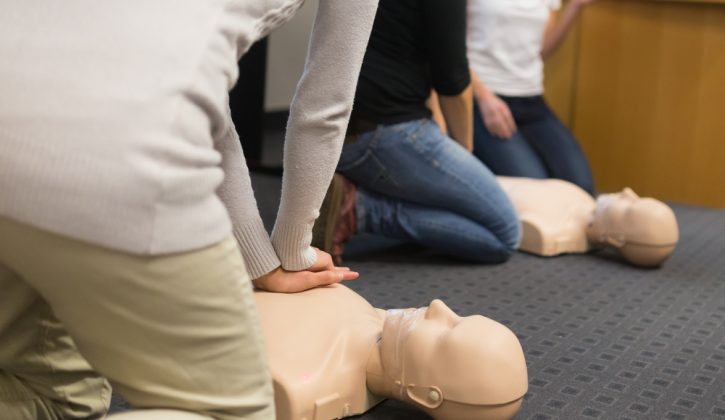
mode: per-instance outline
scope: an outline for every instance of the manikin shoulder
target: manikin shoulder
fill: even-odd
[[[255,293],[267,351],[267,356],[275,387],[275,402],[279,419],[315,419],[327,410],[339,414],[351,414],[366,406],[367,396],[365,368],[371,353],[376,347],[377,339],[381,332],[383,321],[378,311],[360,296],[344,286],[336,285],[295,294],[277,294],[262,292]]]

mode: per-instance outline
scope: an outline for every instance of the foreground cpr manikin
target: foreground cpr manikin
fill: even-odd
[[[618,193],[600,195],[596,200],[576,185],[563,180],[497,177],[500,184],[513,203],[521,221],[523,234],[520,249],[537,255],[550,256],[566,253],[583,253],[597,248],[608,247],[614,248],[629,262],[635,265],[651,267],[661,265],[672,253],[678,240],[678,225],[674,214],[670,207],[660,201],[650,198],[642,198],[628,188]]]
[[[373,308],[367,301],[345,286],[333,285],[296,294],[279,294],[257,291],[255,295],[268,353],[269,364],[273,376],[277,420],[329,420],[363,413],[386,397],[414,404],[438,420],[479,420],[512,418],[519,409],[527,387],[527,370],[522,349],[515,335],[505,326],[482,316],[459,317],[440,300],[434,300],[429,307],[386,311]]]

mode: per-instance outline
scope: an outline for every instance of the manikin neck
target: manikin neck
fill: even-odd
[[[367,386],[370,391],[375,394],[383,397],[406,401],[404,390],[405,386],[401,381],[399,372],[402,371],[401,360],[391,355],[400,355],[397,347],[401,344],[391,338],[399,335],[390,333],[396,330],[402,328],[399,315],[401,310],[378,310],[380,315],[385,321],[383,324],[383,330],[380,337],[377,342],[373,347],[366,368],[366,376]],[[387,335],[389,342],[383,347],[383,341]]]
[[[617,249],[624,245],[624,237],[620,234],[621,223],[623,215],[620,207],[614,205],[612,199],[607,197],[600,197],[597,201],[597,206],[592,215],[591,221],[586,230],[587,240],[595,247],[609,247]]]
[[[384,371],[381,359],[380,347],[379,342],[375,345],[368,362],[366,372],[367,387],[374,394],[387,398],[400,399],[399,387],[395,385],[395,380],[391,379],[388,374]]]

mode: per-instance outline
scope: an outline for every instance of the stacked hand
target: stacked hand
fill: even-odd
[[[253,283],[256,288],[272,292],[287,293],[293,293],[300,292],[317,287],[324,286],[346,280],[353,280],[359,277],[359,273],[352,271],[347,267],[337,267],[333,264],[332,257],[327,253],[316,248],[317,259],[314,265],[303,271],[287,271],[280,267],[254,280]]]
[[[510,139],[516,132],[517,128],[511,112],[507,104],[492,92],[478,99],[478,103],[483,121],[488,131],[495,136],[504,139]]]

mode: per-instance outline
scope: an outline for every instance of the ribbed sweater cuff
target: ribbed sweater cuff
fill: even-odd
[[[279,225],[274,228],[272,235],[272,243],[281,262],[283,269],[291,271],[299,271],[307,269],[316,262],[316,251],[310,246],[311,238],[311,227],[308,225]]]
[[[233,232],[243,256],[246,264],[247,270],[251,279],[256,279],[280,266],[280,261],[271,243],[267,232],[261,220],[257,220],[252,223],[241,226],[235,226]]]

